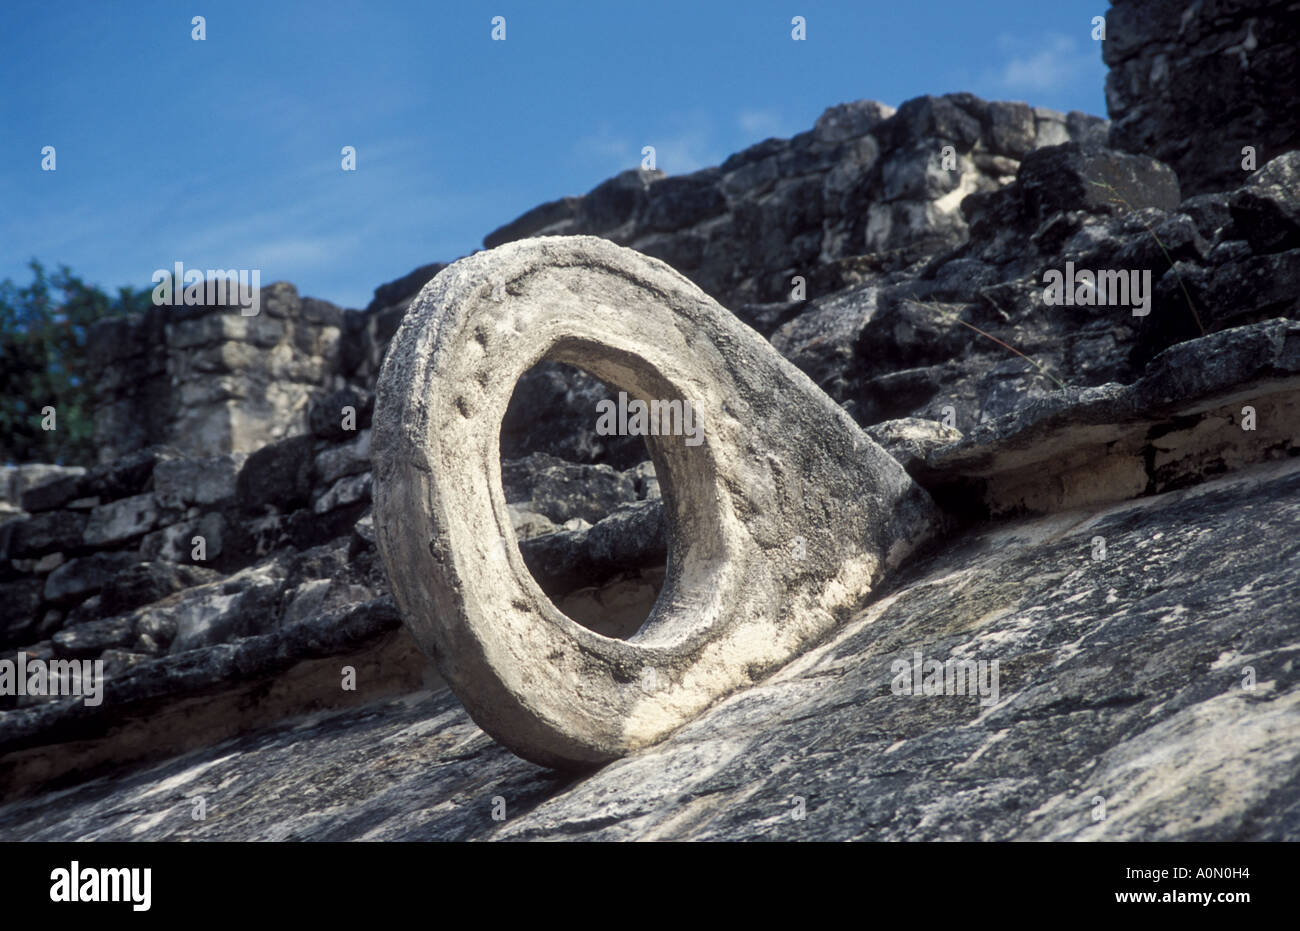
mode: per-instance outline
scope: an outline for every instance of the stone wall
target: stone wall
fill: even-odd
[[[100,463],[152,445],[166,443],[187,455],[202,456],[251,452],[271,441],[305,432],[310,401],[344,385],[345,358],[341,347],[347,311],[326,302],[299,296],[294,286],[280,281],[261,289],[261,312],[250,317],[228,307],[157,307],[125,319],[103,320],[90,331],[89,344],[93,369],[99,373],[95,386],[95,429]]]
[[[677,177],[631,169],[582,195],[540,205],[485,237],[486,248],[526,236],[596,234],[666,261],[744,319],[762,317],[762,309],[744,310],[743,305],[788,301],[793,276],[811,276],[815,268],[864,254],[932,252],[960,242],[968,229],[959,204],[968,193],[994,190],[1012,181],[1022,158],[1036,148],[1072,141],[1095,142],[1105,138],[1106,122],[1081,113],[1066,114],[1017,102],[988,102],[967,93],[915,98],[895,109],[870,99],[830,107],[811,129],[788,140],[769,139],[732,156],[721,165]],[[943,168],[944,146],[951,146],[956,170]]]
[[[318,399],[303,419],[310,431],[265,445],[254,452],[185,457],[172,447],[152,446],[91,469],[28,465],[0,470],[0,521],[0,649],[42,658],[103,658],[109,677],[122,676],[142,661],[216,647],[235,639],[268,634],[342,608],[386,599],[386,585],[376,559],[371,524],[370,395],[346,388]],[[652,567],[664,559],[662,531],[621,547],[622,561],[599,560],[586,538],[595,525],[605,540],[623,524],[602,522],[621,508],[659,500],[652,468],[620,473],[606,466],[575,465],[541,455],[506,463],[503,472],[511,513],[530,562],[558,598],[581,583],[617,575],[631,564]],[[0,698],[0,707],[40,702]]]
[[[1236,188],[1244,179],[1242,147],[1254,146],[1258,168],[1282,153],[1300,148],[1300,3],[1271,0],[1115,0],[1107,14],[1103,58],[1110,69],[1106,83],[1107,105],[1111,118],[1110,145],[1126,151],[1152,155],[1176,169],[1185,196]]]
[[[968,93],[912,99],[896,110],[872,100],[843,104],[825,110],[813,129],[787,140],[769,139],[729,158],[720,166],[681,176],[631,171],[610,179],[583,196],[563,198],[530,211],[484,238],[487,248],[523,236],[583,233],[600,235],[668,261],[765,335],[794,314],[790,281],[797,275],[811,282],[810,299],[820,284],[840,285],[836,270],[872,253],[900,266],[964,241],[968,226],[959,204],[968,193],[996,191],[1014,179],[1021,159],[1036,149],[1073,140],[1092,143],[1105,137],[1105,121],[1079,113],[1064,114],[1015,102],[986,102]],[[97,380],[96,437],[101,463],[159,443],[196,457],[253,452],[267,443],[306,432],[310,404],[345,385],[372,391],[386,347],[415,293],[445,265],[433,262],[376,289],[374,301],[362,312],[299,296],[293,285],[281,281],[262,289],[260,315],[246,317],[227,307],[154,308],[144,315],[99,323],[89,339]],[[546,413],[579,396],[585,403],[604,395],[591,380],[550,370],[539,373],[522,393],[536,398],[529,412],[511,411],[504,440],[507,456],[522,456],[545,435],[554,442],[571,432]],[[574,458],[631,467],[645,455],[627,443],[569,448],[560,443],[550,450]],[[942,168],[944,146],[952,146],[953,170]]]

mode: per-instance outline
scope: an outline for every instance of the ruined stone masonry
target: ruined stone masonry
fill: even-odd
[[[377,289],[369,308],[341,309],[279,282],[262,289],[257,317],[214,306],[160,310],[95,330],[102,461],[86,469],[27,464],[0,473],[0,655],[104,661],[105,702],[0,696],[0,839],[1300,839],[1300,617],[1294,609],[1300,518],[1300,157],[1296,136],[1296,3],[1259,0],[1117,0],[1107,12],[1108,120],[955,93],[886,105],[868,100],[832,105],[805,134],[761,142],[713,167],[675,178],[635,170],[531,210],[485,237],[486,250],[451,266],[435,261]],[[597,434],[593,412],[621,385],[700,400],[706,443]],[[1150,310],[1044,301],[1045,275],[1068,268],[1150,271]],[[998,698],[898,693],[894,665],[919,653],[940,663],[999,664]],[[192,821],[185,798],[200,790],[219,817]],[[582,296],[639,308],[606,318]],[[494,796],[511,799],[507,821],[483,816]],[[807,561],[773,558],[798,535]]]

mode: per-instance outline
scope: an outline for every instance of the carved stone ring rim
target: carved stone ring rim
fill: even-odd
[[[934,531],[938,514],[927,494],[828,397],[766,341],[666,264],[595,237],[543,237],[504,245],[448,266],[420,292],[395,335],[378,382],[372,445],[376,541],[405,623],[480,725],[514,752],[545,765],[572,766],[608,761],[662,739],[719,699],[762,678],[828,634],[869,594],[885,572]],[[690,400],[703,418],[704,443],[689,447],[682,437],[646,437],[664,493],[670,557],[667,578],[649,618],[630,641],[604,637],[563,615],[532,577],[515,542],[500,476],[500,423],[520,378],[542,358],[569,362],[641,399]],[[807,544],[793,561],[787,547],[796,537]]]

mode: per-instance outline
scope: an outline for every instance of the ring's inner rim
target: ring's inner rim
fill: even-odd
[[[723,548],[715,487],[715,465],[708,446],[707,440],[696,447],[686,445],[682,436],[642,436],[653,463],[664,503],[667,537],[665,577],[651,609],[636,631],[621,641],[646,646],[678,645],[693,633],[698,634],[701,610],[709,607],[709,593],[717,587],[711,580]],[[618,349],[592,339],[576,336],[561,336],[533,357],[515,379],[506,400],[507,407],[524,375],[542,362],[561,362],[600,380],[614,392],[625,391],[630,399],[691,401],[649,361],[632,351]],[[529,571],[529,580],[540,597],[561,617],[598,637],[606,637],[565,614],[544,591]],[[681,529],[688,514],[698,534],[689,540]],[[505,511],[505,492],[499,481],[493,490]],[[509,540],[519,549],[512,527],[507,527]],[[497,463],[500,459],[500,425],[497,431]],[[592,430],[597,415],[592,411]]]

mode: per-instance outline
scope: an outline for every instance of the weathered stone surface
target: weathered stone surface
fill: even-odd
[[[969,215],[974,205],[991,200],[1018,199],[1016,210],[1036,225],[1061,210],[1079,210],[1094,213],[1126,211],[1152,207],[1164,210],[1176,209],[1181,199],[1177,177],[1167,165],[1147,156],[1126,154],[1100,146],[1071,143],[1037,150],[1023,160],[1015,187],[982,195],[963,207]]]
[[[95,437],[104,463],[151,444],[166,443],[197,457],[250,452],[271,441],[305,432],[308,407],[333,387],[331,376],[343,374],[342,332],[350,322],[342,310],[325,302],[299,296],[292,284],[277,282],[260,289],[260,313],[251,316],[226,306],[158,307],[128,319],[95,326],[89,341],[99,375],[96,385]],[[361,360],[347,359],[355,367]]]
[[[325,514],[338,508],[370,501],[372,493],[372,475],[368,472],[363,474],[346,476],[339,479],[323,494],[314,502],[313,509],[316,514]]]
[[[661,498],[662,494],[660,484],[652,461],[644,461],[626,472],[635,482],[638,500],[651,500]]]
[[[841,627],[833,639],[752,688],[726,699],[668,739],[575,782],[516,758],[478,730],[448,691],[424,692],[350,711],[307,717],[147,768],[123,771],[65,792],[0,806],[0,837],[39,840],[464,840],[468,839],[1289,840],[1300,836],[1296,772],[1300,762],[1300,676],[1292,657],[1300,632],[1290,598],[1300,553],[1276,548],[1300,519],[1300,473],[1292,460],[1101,511],[1063,514],[970,530],[900,578],[890,593]],[[910,665],[915,650],[932,659],[999,660],[998,701],[982,706],[980,695],[895,695],[895,661]],[[201,793],[222,817],[193,821],[188,798]],[[506,800],[505,822],[491,818],[496,797]],[[1093,539],[1106,538],[1106,558],[1093,560]],[[1093,820],[1098,794],[1106,800],[1106,819]],[[805,818],[791,818],[796,797],[804,799]],[[1243,689],[1246,665],[1254,669],[1254,690]]]
[[[187,590],[182,597],[159,606],[154,613],[171,619],[175,626],[175,636],[170,645],[170,652],[176,654],[262,633],[273,626],[275,618],[274,606],[278,603],[285,572],[277,563],[264,566],[245,570],[226,579]]]
[[[556,599],[584,585],[603,584],[624,573],[663,566],[667,560],[669,528],[665,516],[662,499],[656,498],[620,507],[593,526],[575,527],[567,525],[548,534],[538,534],[529,539],[520,538],[520,549],[525,565],[547,595]]]
[[[501,424],[501,455],[506,461],[523,458],[535,452],[543,452],[569,462],[606,464],[616,469],[629,468],[647,456],[646,446],[638,436],[601,436],[594,430],[597,405],[606,400],[616,400],[618,393],[593,376],[574,367],[555,362],[542,362],[525,374],[518,382]]]
[[[103,502],[136,495],[147,490],[157,463],[178,457],[178,452],[174,447],[152,446],[147,448],[133,451],[110,462],[105,462],[89,471],[85,476],[79,494],[85,496],[99,496]]]
[[[62,507],[79,495],[85,470],[81,468],[63,470],[61,475],[52,476],[47,480],[29,486],[21,494],[22,509],[28,512],[37,512]]]
[[[154,470],[154,492],[163,508],[182,509],[191,505],[212,505],[234,496],[238,472],[246,458],[245,454],[229,454],[217,457],[169,460],[158,463]]]
[[[108,649],[129,646],[136,638],[134,620],[128,616],[80,623],[54,634],[52,638],[56,654],[63,657],[78,658],[98,657]]]
[[[833,397],[843,397],[847,390],[845,377],[854,359],[854,347],[864,327],[876,312],[878,291],[872,284],[862,286],[812,301],[805,311],[779,328],[771,336],[772,345]]]
[[[910,473],[920,464],[925,462],[931,452],[960,441],[962,437],[961,431],[938,422],[916,418],[885,421],[867,428],[867,434],[893,456]]]
[[[1042,111],[1042,120],[1024,104],[990,104],[968,93],[908,100],[897,111],[871,100],[829,107],[811,131],[787,140],[769,139],[727,159],[721,166],[670,178],[656,172],[628,171],[580,198],[570,198],[540,207],[484,238],[488,248],[529,236],[597,234],[668,262],[729,308],[787,301],[793,275],[811,276],[820,265],[856,255],[956,245],[967,229],[958,205],[966,193],[995,190],[1011,178],[1020,159],[1034,149],[1071,141],[1096,142],[1107,124],[1098,118]],[[937,160],[944,144],[954,145],[959,170],[944,171]]]
[[[309,436],[298,436],[266,446],[249,456],[240,471],[237,480],[237,499],[240,507],[247,511],[255,511],[270,506],[282,512],[294,509],[307,503],[313,486],[314,474],[314,439]]]
[[[69,511],[50,511],[34,515],[28,519],[5,525],[9,535],[7,550],[10,557],[36,557],[50,552],[74,550],[83,546],[83,535],[87,526],[87,516]]]
[[[0,617],[0,647],[21,644],[29,641],[40,618],[39,611],[42,600],[43,582],[39,579],[32,578],[0,583],[0,604],[5,607]]]
[[[349,437],[349,441],[328,447],[317,454],[315,461],[316,475],[321,482],[332,483],[343,477],[369,471],[370,467],[370,429],[364,429]]]
[[[68,608],[59,629],[67,627],[73,627],[93,621],[103,620],[105,613],[102,609],[102,598],[96,594]],[[42,624],[43,629],[46,624]]]
[[[373,394],[349,387],[335,392],[315,402],[310,409],[308,421],[312,433],[319,438],[333,440],[353,440],[359,432],[369,427],[373,406]]]
[[[212,512],[195,519],[173,523],[147,535],[141,540],[139,551],[141,558],[151,562],[160,560],[175,563],[193,562],[197,536],[202,538],[203,552],[207,560],[229,564],[229,560],[223,560],[226,519],[218,512]],[[232,554],[233,558],[242,557],[246,559],[258,553],[246,554]]]
[[[13,711],[0,711],[0,798],[27,793],[37,784],[50,785],[53,779],[82,781],[88,773],[130,760],[211,745],[214,735],[227,735],[248,729],[253,722],[275,721],[291,709],[329,708],[354,703],[347,697],[406,692],[418,686],[426,667],[408,636],[394,634],[400,623],[391,599],[383,598],[331,610],[304,622],[231,643],[124,665],[106,686],[104,703],[89,707],[76,697],[33,704]],[[359,691],[340,693],[339,659],[357,663]],[[30,655],[54,657],[53,644],[27,648]]]
[[[823,143],[837,143],[864,136],[871,132],[896,112],[892,107],[873,100],[860,100],[829,107],[818,117],[813,130],[816,141]]]
[[[542,515],[559,525],[575,517],[593,523],[600,520],[619,505],[637,500],[636,481],[628,473],[618,472],[606,465],[586,465],[570,463],[543,453],[537,453],[523,459],[503,461],[501,467],[502,483],[507,502]]]
[[[43,494],[55,496],[62,493],[68,480],[74,480],[84,475],[86,470],[79,466],[65,466],[37,463],[0,466],[0,501],[14,505],[22,505],[24,510],[34,511],[47,509],[40,506],[45,503],[44,495],[37,494],[43,489],[48,489]],[[29,501],[33,506],[24,505],[24,497],[29,494],[35,495]],[[60,502],[51,507],[59,507]]]
[[[822,638],[938,525],[926,494],[832,402],[759,338],[669,267],[596,238],[572,237],[521,241],[465,259],[441,273],[417,299],[390,349],[378,390],[373,441],[378,542],[397,600],[414,634],[475,717],[513,750],[541,762],[570,765],[605,761],[654,742],[711,704]],[[562,615],[538,588],[518,554],[501,488],[496,429],[516,381],[539,356],[577,364],[638,398],[689,400],[702,423],[704,442],[689,446],[686,436],[646,436],[666,496],[670,557],[665,589],[643,628],[625,643],[597,636]],[[764,431],[762,457],[747,455],[756,424]],[[662,686],[647,692],[638,683],[646,666]]]
[[[89,517],[82,537],[86,546],[100,546],[122,543],[141,536],[157,526],[162,516],[162,507],[157,497],[151,493],[144,493],[104,504],[94,508]]]
[[[12,560],[9,565],[15,570],[21,573],[31,573],[35,575],[45,575],[57,568],[65,562],[64,554],[60,552],[52,552],[35,559]]]
[[[1107,108],[1111,115],[1110,144],[1126,151],[1150,154],[1175,168],[1187,194],[1233,189],[1243,181],[1243,147],[1254,147],[1259,165],[1283,152],[1300,148],[1300,120],[1296,120],[1296,102],[1300,97],[1300,21],[1293,3],[1264,0],[1219,0],[1190,3],[1179,0],[1114,0],[1106,14],[1107,34],[1101,50],[1109,70],[1106,83]]]
[[[106,614],[119,614],[156,602],[173,593],[216,580],[220,575],[213,570],[200,566],[161,562],[132,562],[115,572],[101,587],[102,608]]]
[[[1271,253],[1300,247],[1300,151],[1293,151],[1273,159],[1250,177],[1248,182],[1231,196],[1228,202],[1232,221],[1256,252]]]
[[[118,572],[125,571],[137,561],[133,553],[97,553],[86,557],[73,559],[51,572],[44,584],[44,599],[54,604],[67,604],[74,603],[100,591]]]
[[[969,514],[1044,513],[1193,485],[1207,477],[1257,463],[1300,455],[1300,321],[1277,320],[1222,332],[1174,346],[1155,359],[1144,377],[1131,385],[1061,390],[971,430],[960,442],[935,449],[911,472],[953,510]],[[1247,407],[1254,422],[1246,430]]]
[[[952,408],[958,430],[995,419],[1057,389],[1060,381],[1077,388],[1135,381],[1159,351],[1207,332],[1281,316],[1300,317],[1300,297],[1291,284],[1300,276],[1300,250],[1258,254],[1233,220],[1229,195],[1203,195],[1178,205],[1176,180],[1167,168],[1148,158],[1073,144],[1030,151],[1013,184],[967,197],[960,206],[970,223],[970,238],[955,250],[936,255],[923,249],[823,261],[810,272],[808,300],[773,304],[772,316],[749,319],[770,335],[773,344],[863,425],[908,416],[939,420]],[[549,373],[543,378],[538,370],[521,381],[503,426],[502,453],[509,459],[540,450],[577,462],[607,462],[624,469],[640,458],[635,450],[612,455],[588,430],[594,405],[608,392],[577,387],[586,376]],[[1062,307],[1043,304],[1043,274],[1071,262],[1078,268],[1151,271],[1151,313],[1135,318],[1127,307]],[[1280,231],[1300,200],[1284,181],[1290,171],[1286,156],[1232,202],[1252,215],[1274,217]],[[1289,239],[1260,232],[1256,245],[1284,243]],[[736,158],[732,170],[757,163]]]
[[[516,539],[522,543],[532,538],[557,532],[560,528],[546,516],[516,505],[508,503],[507,507],[512,527],[515,531]]]

